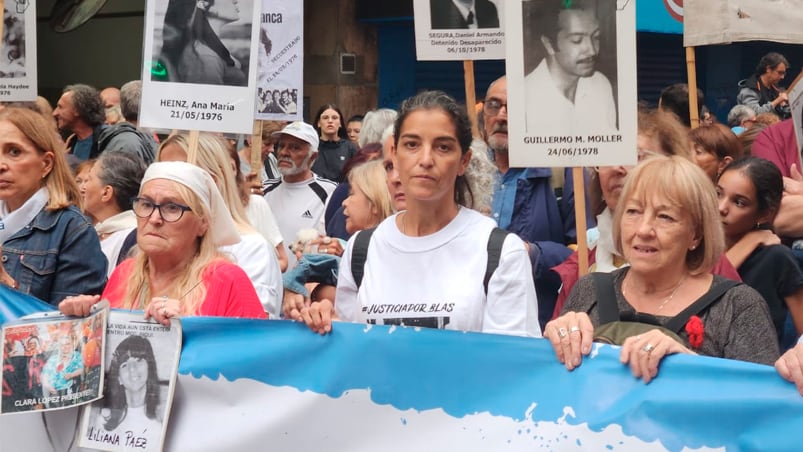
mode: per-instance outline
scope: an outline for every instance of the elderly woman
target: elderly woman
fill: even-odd
[[[682,157],[652,157],[636,167],[625,184],[613,221],[614,245],[631,265],[609,274],[593,274],[582,277],[575,286],[560,316],[547,324],[544,334],[551,342],[559,361],[571,370],[580,365],[582,356],[589,354],[597,328],[627,318],[645,324],[644,332],[625,338],[621,352],[621,362],[629,365],[634,376],[648,382],[657,375],[659,363],[665,356],[676,353],[700,354],[709,356],[772,364],[779,356],[777,340],[766,304],[758,293],[750,287],[711,274],[711,269],[724,250],[724,240],[719,218],[711,215],[717,208],[716,196],[706,175],[694,164]]]
[[[595,168],[589,184],[590,203],[593,211],[597,216],[598,239],[594,246],[589,246],[588,255],[589,271],[594,272],[610,272],[625,265],[628,261],[614,248],[614,237],[612,233],[612,218],[616,211],[623,186],[631,166],[608,166]],[[638,121],[638,160],[641,161],[651,156],[658,155],[671,156],[676,155],[691,160],[691,156],[685,129],[674,114],[657,110],[639,112]],[[574,252],[565,262],[553,268],[561,277],[562,285],[553,314],[553,319],[560,313],[570,292],[578,278],[578,253]],[[714,273],[739,281],[738,273],[724,257],[715,265]]]
[[[313,124],[320,135],[320,141],[317,157],[313,163],[312,171],[319,176],[339,183],[344,180],[343,168],[346,161],[359,151],[357,145],[348,139],[342,122],[343,116],[339,108],[333,104],[324,104],[317,112]]]
[[[75,334],[71,331],[62,331],[57,342],[57,347],[48,359],[42,369],[41,377],[43,393],[46,397],[67,395],[77,390],[78,382],[84,371],[83,361],[80,353],[77,349],[77,342]],[[48,406],[59,406],[61,402],[56,402]]]
[[[158,157],[158,161],[180,161],[192,163],[209,173],[217,184],[225,204],[228,209],[242,240],[220,250],[229,255],[234,263],[242,267],[251,280],[265,309],[271,316],[278,317],[281,307],[282,287],[280,265],[276,254],[263,236],[254,229],[248,218],[240,197],[240,193],[236,185],[235,166],[223,141],[211,134],[205,133],[199,136],[198,148],[194,154],[190,156],[188,135],[175,134],[162,142]]]
[[[0,268],[0,282],[55,305],[67,296],[83,293],[97,294],[101,292],[106,282],[106,260],[101,250],[97,235],[91,225],[76,206],[80,204],[79,191],[65,158],[64,145],[50,122],[41,115],[27,109],[7,108],[0,112],[0,205],[2,256]]]
[[[513,234],[499,235],[494,221],[471,209],[475,201],[466,172],[471,158],[471,126],[465,109],[445,93],[427,90],[405,101],[396,124],[392,160],[406,195],[406,210],[384,220],[373,232],[368,243],[363,242],[365,231],[355,234],[349,241],[340,266],[335,304],[326,299],[301,309],[293,317],[304,321],[315,331],[323,334],[331,330],[331,321],[335,307],[337,317],[345,321],[378,324],[401,324],[445,329],[540,337],[536,298],[529,258],[523,242]],[[352,271],[353,252],[359,241],[365,252],[361,278]],[[488,267],[488,258],[494,251],[485,243],[494,242],[498,236],[499,262],[495,269]],[[411,308],[411,299],[428,305],[426,314]]]
[[[117,265],[124,260],[134,241],[127,239],[137,225],[136,217],[132,209],[132,200],[138,192],[140,183],[145,171],[145,164],[138,156],[122,151],[107,151],[101,155],[90,169],[83,191],[84,206],[85,212],[96,220],[95,228],[101,241],[101,248],[108,261],[108,277]]]
[[[145,309],[145,316],[168,326],[170,318],[182,316],[212,316],[266,318],[265,313],[253,285],[240,267],[232,263],[219,251],[219,247],[239,243],[239,233],[222,197],[210,175],[199,167],[185,162],[158,162],[151,165],[145,173],[138,197],[133,200],[133,210],[137,217],[137,243],[140,251],[134,258],[128,259],[116,268],[102,296],[113,308]],[[83,295],[66,299],[58,308],[67,315],[86,315],[100,297]]]

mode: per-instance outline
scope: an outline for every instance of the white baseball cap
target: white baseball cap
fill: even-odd
[[[272,134],[274,136],[285,134],[292,136],[306,142],[311,145],[312,152],[317,152],[319,145],[319,138],[318,134],[312,126],[302,121],[296,121],[287,125],[283,129]]]

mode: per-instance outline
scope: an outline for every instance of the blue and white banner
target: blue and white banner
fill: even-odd
[[[336,324],[332,334],[320,337],[294,322],[201,318],[183,319],[184,341],[177,389],[168,427],[166,451],[240,451],[263,450],[292,451],[406,451],[661,450],[798,450],[803,429],[803,398],[769,366],[693,356],[670,356],[662,366],[658,378],[646,386],[618,362],[618,351],[610,346],[597,346],[581,367],[570,374],[557,362],[546,340],[407,328]],[[42,415],[23,414],[0,416],[0,435],[4,450],[18,451],[69,450],[75,433],[77,409]],[[0,287],[0,300],[17,305],[22,297]]]

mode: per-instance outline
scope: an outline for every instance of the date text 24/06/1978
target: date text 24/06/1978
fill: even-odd
[[[599,148],[595,147],[570,147],[568,148],[547,148],[547,155],[553,157],[568,156],[572,157],[583,156],[595,156],[599,154]]]

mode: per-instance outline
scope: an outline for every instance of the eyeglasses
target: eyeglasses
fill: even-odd
[[[500,100],[492,98],[487,100],[483,104],[483,113],[487,116],[492,117],[498,115],[503,107],[507,110],[507,104],[500,101]]]
[[[193,210],[190,207],[172,202],[161,204],[156,204],[149,200],[144,198],[134,197],[136,198],[132,198],[133,208],[135,215],[141,218],[149,218],[155,210],[159,210],[160,218],[166,222],[176,222],[180,220],[185,212]]]

